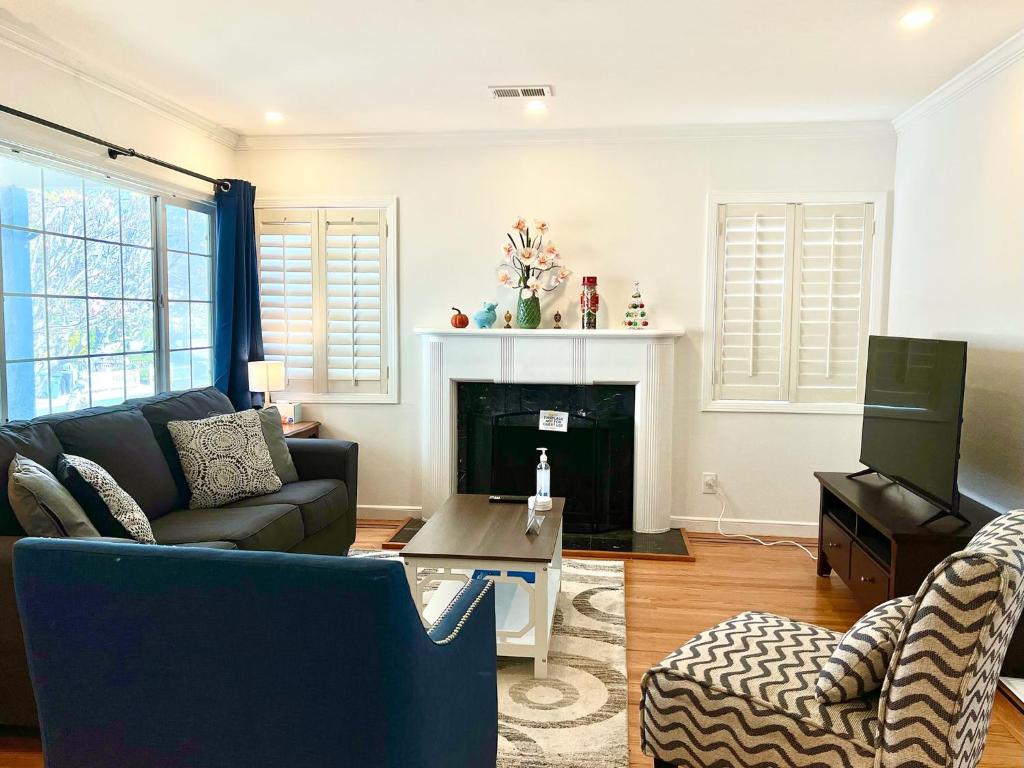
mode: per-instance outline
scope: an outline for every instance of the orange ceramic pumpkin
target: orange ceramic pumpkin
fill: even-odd
[[[455,313],[451,319],[451,325],[456,328],[466,328],[469,324],[469,320],[468,316],[462,313],[458,308],[452,307],[452,308]]]

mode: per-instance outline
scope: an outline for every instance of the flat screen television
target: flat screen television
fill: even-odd
[[[960,341],[872,336],[869,340],[860,462],[870,469],[905,487],[947,512],[958,516],[959,498],[957,479],[968,344]]]

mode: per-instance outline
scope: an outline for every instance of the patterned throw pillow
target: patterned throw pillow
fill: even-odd
[[[105,469],[87,458],[66,454],[60,458],[58,469],[61,479],[69,488],[85,509],[91,521],[104,536],[127,536],[141,543],[150,544],[156,543],[149,521],[135,500],[121,488]]]
[[[865,614],[844,636],[820,672],[815,688],[815,696],[821,703],[837,703],[853,700],[881,687],[894,652],[895,647],[914,602],[913,596],[904,596],[885,602]]]
[[[275,471],[258,413],[252,409],[236,413],[212,417],[195,421],[171,421],[167,426],[178,452],[184,474],[192,494],[189,506],[193,509],[218,507],[239,499],[276,492],[282,488],[282,482]]]

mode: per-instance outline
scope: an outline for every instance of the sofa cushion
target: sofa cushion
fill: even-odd
[[[878,727],[878,693],[844,703],[822,704],[815,699],[814,689],[818,673],[842,637],[840,633],[766,613],[743,613],[702,633],[646,672],[641,683],[641,744],[646,754],[673,764],[723,765],[774,764],[773,759],[785,755],[787,765],[842,765],[851,768],[869,768],[873,765]],[[795,750],[801,760],[790,759]]]
[[[298,475],[285,438],[279,410],[273,406],[268,406],[258,411],[264,436],[271,456],[275,472],[284,484],[292,483],[298,481]]]
[[[191,494],[183,473],[177,451],[166,425],[172,421],[188,421],[206,418],[212,415],[233,413],[234,409],[227,397],[213,387],[173,393],[131,402],[137,404],[146,420],[149,424],[167,463],[177,488],[177,501],[174,507],[179,508],[188,506]]]
[[[178,493],[171,471],[149,424],[141,412],[134,408],[99,408],[46,418],[53,428],[66,453],[89,459],[106,469],[117,483],[136,501],[148,518],[159,517],[177,507]]]
[[[270,504],[286,504],[298,507],[301,513],[306,537],[312,536],[344,515],[348,506],[348,495],[346,486],[343,481],[332,479],[322,479],[295,482],[285,485],[277,492],[233,502],[229,507],[240,508]]]
[[[129,538],[144,544],[156,544],[150,523],[135,500],[121,488],[105,469],[91,460],[65,453],[58,462],[57,473],[59,478],[85,510],[91,522],[103,536]]]
[[[183,471],[191,492],[189,508],[214,508],[240,499],[276,492],[283,485],[275,471],[262,429],[260,417],[254,409],[192,421],[174,421],[166,424],[177,448]]]
[[[64,451],[50,424],[35,422],[12,422],[0,428],[0,489],[6,489],[9,481],[9,467],[16,454],[20,454],[38,463],[52,473],[56,470],[57,460]],[[7,493],[0,492],[0,536],[24,536],[25,532],[14,515]]]
[[[288,551],[303,539],[302,517],[298,509],[292,505],[275,504],[243,508],[187,509],[175,511],[152,522],[157,543],[173,545],[209,541],[227,541],[236,544],[239,549],[248,550]]]
[[[10,464],[9,471],[8,496],[16,516],[29,536],[66,538],[99,537],[98,532],[88,518],[84,510],[64,485],[48,470],[38,463],[18,454]]]

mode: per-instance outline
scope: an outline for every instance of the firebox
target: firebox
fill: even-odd
[[[551,471],[551,494],[567,499],[562,523],[568,533],[595,533],[632,528],[633,514],[635,386],[627,385],[502,384],[487,382],[458,382],[457,387],[457,488],[460,493],[531,495],[535,490],[535,473],[540,445],[547,448]],[[567,431],[541,431],[539,427],[541,410],[568,412]]]

